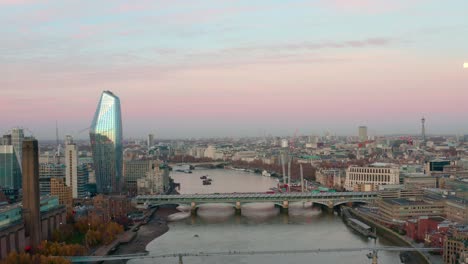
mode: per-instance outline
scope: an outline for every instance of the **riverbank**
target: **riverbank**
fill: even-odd
[[[398,234],[392,230],[376,222],[369,219],[366,215],[361,212],[354,210],[348,211],[355,217],[370,226],[374,227],[377,232],[377,236],[384,237],[390,241],[398,245],[411,247],[416,248],[413,244],[408,241],[402,236]],[[412,261],[408,263],[415,263],[419,264],[421,263],[430,264],[432,263],[429,259],[423,252],[419,251],[409,252],[412,257]]]
[[[156,212],[151,216],[149,218],[148,224],[141,225],[136,233],[136,235],[131,242],[125,244],[121,244],[116,251],[113,252],[113,255],[144,253],[147,252],[146,247],[151,241],[160,236],[166,233],[169,229],[167,223],[167,217],[172,214],[179,212],[176,208],[166,207],[168,208],[158,208]]]

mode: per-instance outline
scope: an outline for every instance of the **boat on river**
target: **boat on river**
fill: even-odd
[[[211,185],[211,181],[206,179],[204,180],[203,181],[203,185]]]

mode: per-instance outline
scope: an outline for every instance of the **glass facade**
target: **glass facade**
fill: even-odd
[[[0,189],[5,190],[19,190],[21,187],[21,174],[20,165],[17,159],[17,156],[14,149],[14,146],[10,145],[0,145]]]
[[[123,158],[122,139],[122,127],[121,114],[120,99],[109,91],[104,91],[101,96],[96,112],[93,119],[90,131],[90,138],[93,156],[96,180],[97,193],[119,193],[121,189],[122,181]]]

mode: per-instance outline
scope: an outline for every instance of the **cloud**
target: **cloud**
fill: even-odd
[[[226,52],[231,54],[248,53],[256,52],[275,51],[303,51],[323,49],[334,49],[353,48],[374,47],[378,47],[387,46],[398,41],[391,38],[380,37],[378,38],[369,38],[361,40],[330,41],[314,42],[290,43],[279,45],[255,46],[249,46],[230,48],[222,50],[222,53]]]

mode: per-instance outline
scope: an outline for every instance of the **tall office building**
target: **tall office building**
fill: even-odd
[[[23,156],[22,163],[22,177],[23,199],[23,214],[25,225],[26,236],[29,236],[30,245],[34,251],[40,243],[41,237],[40,199],[39,188],[39,173],[38,150],[38,141],[34,139],[27,139],[23,141],[22,152]]]
[[[19,191],[21,188],[21,172],[20,165],[18,162],[14,148],[12,145],[0,145],[0,190],[4,192],[7,197],[11,200],[17,200]]]
[[[66,171],[65,178],[66,186],[71,187],[72,191],[72,198],[82,198],[86,196],[86,186],[88,183],[88,175],[86,166],[80,165],[78,162],[78,152],[76,144],[73,143],[73,139],[69,136],[67,136],[66,144],[65,149],[65,159]]]
[[[153,146],[154,140],[154,136],[153,134],[149,134],[148,136],[147,143],[148,147],[149,147]]]
[[[65,176],[65,166],[64,164],[54,163],[39,163],[39,187],[40,195],[49,195],[51,187],[50,183],[52,178],[62,178],[62,180]]]
[[[359,126],[358,132],[359,134],[359,140],[362,142],[366,141],[368,139],[367,130],[367,126]]]
[[[17,158],[19,164],[22,164],[22,149],[23,145],[22,145],[24,138],[24,134],[23,129],[19,128],[15,128],[11,130],[11,141],[15,151]]]
[[[51,196],[55,196],[59,198],[59,203],[66,206],[68,212],[72,212],[73,208],[73,204],[72,189],[71,187],[66,185],[63,178],[52,178],[50,182],[51,188]]]
[[[121,114],[120,99],[110,91],[104,91],[101,96],[96,112],[93,119],[90,131],[90,138],[95,170],[97,193],[116,193],[120,192],[122,183],[123,155],[122,142],[122,127]]]

